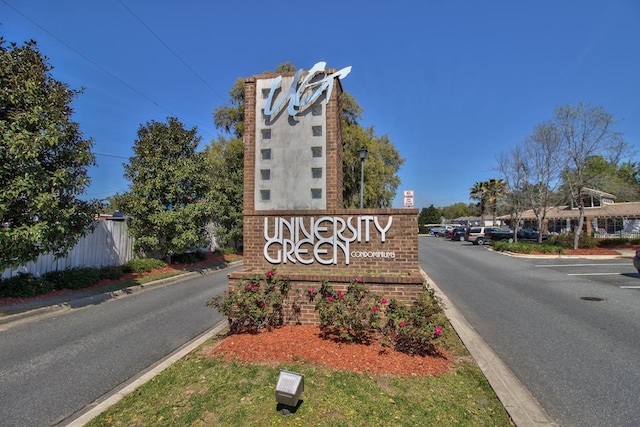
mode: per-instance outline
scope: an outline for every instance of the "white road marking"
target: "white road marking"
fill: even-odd
[[[629,267],[629,264],[623,263],[612,263],[610,264],[569,264],[547,265],[535,265],[535,267],[572,267],[591,266],[620,266]]]
[[[571,276],[596,276],[615,275],[622,275],[622,273],[569,273],[566,275]]]
[[[620,286],[620,288],[625,289],[640,289],[640,286]]]

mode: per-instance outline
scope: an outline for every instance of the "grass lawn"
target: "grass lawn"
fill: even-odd
[[[219,338],[207,343],[160,374],[90,422],[87,426],[342,426],[512,426],[511,420],[478,367],[471,359],[456,335],[447,338],[447,347],[454,347],[460,356],[453,372],[435,377],[399,377],[361,374],[316,366],[303,362],[271,366],[230,362],[208,355],[207,351]],[[277,410],[274,391],[280,368],[305,375],[305,388],[296,412],[285,416]]]

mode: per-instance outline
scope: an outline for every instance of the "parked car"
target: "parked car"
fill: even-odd
[[[475,245],[482,245],[490,241],[490,235],[492,231],[499,232],[503,230],[499,227],[488,227],[480,226],[478,227],[472,227],[468,229],[466,236],[466,240],[473,243]],[[488,232],[489,236],[486,235]]]
[[[633,259],[633,264],[637,271],[640,273],[640,248],[636,249],[634,258]]]
[[[451,233],[451,239],[455,241],[462,241],[466,240],[466,228],[464,227],[454,227]]]
[[[510,242],[514,242],[514,234],[513,230],[502,230],[498,231],[492,231],[484,237],[493,241],[503,240],[507,240]],[[523,228],[518,230],[517,237],[519,241],[538,241],[539,235],[538,231],[531,228]],[[546,240],[549,236],[546,234],[542,234],[542,241]]]
[[[445,237],[448,231],[450,234],[450,231],[455,227],[452,225],[445,225],[434,231],[434,235],[440,237]]]

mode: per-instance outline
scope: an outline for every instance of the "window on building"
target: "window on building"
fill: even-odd
[[[271,149],[262,149],[261,152],[261,159],[264,160],[271,160]]]
[[[321,116],[322,114],[322,105],[313,105],[311,109],[312,116]]]
[[[269,201],[270,199],[270,190],[260,190],[261,201]]]
[[[314,137],[317,136],[322,136],[322,126],[312,126],[312,134]]]
[[[317,158],[321,158],[322,156],[322,151],[323,153],[322,147],[311,147],[312,153],[312,157]]]
[[[261,169],[260,171],[262,180],[270,180],[271,176],[270,171],[270,169]]]
[[[314,188],[312,188],[311,191],[311,195],[312,199],[321,199],[322,197],[322,189]]]
[[[261,132],[262,138],[263,140],[270,139],[271,139],[271,129],[262,129]]]
[[[262,93],[262,97],[263,99],[267,99],[269,95],[270,91],[270,88],[263,88],[261,92]]]
[[[312,168],[312,178],[317,179],[322,178],[322,168]]]

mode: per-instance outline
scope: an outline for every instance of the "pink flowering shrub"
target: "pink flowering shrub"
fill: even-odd
[[[319,315],[321,328],[325,335],[336,337],[340,340],[367,343],[375,338],[373,333],[381,325],[379,308],[381,304],[381,299],[371,293],[360,280],[352,280],[348,286],[346,292],[339,290],[337,291],[330,285],[326,281],[322,283],[319,292],[320,298],[317,299],[315,307]]]
[[[227,316],[231,333],[248,332],[254,332],[262,329],[283,325],[286,317],[284,302],[289,293],[290,287],[289,281],[276,279],[274,271],[269,271],[264,277],[257,275],[248,280],[242,280],[235,289],[221,295],[216,296],[206,304],[215,308],[222,314]],[[291,308],[295,311],[297,306],[293,304]]]
[[[425,290],[420,297],[411,306],[404,305],[393,299],[389,304],[386,311],[386,322],[382,330],[384,339],[397,350],[408,354],[421,355],[436,354],[438,351],[437,344],[443,332],[443,325],[448,324],[439,301],[432,290]]]
[[[425,290],[418,300],[409,305],[399,303],[395,298],[388,301],[371,293],[361,280],[352,280],[345,292],[337,291],[326,282],[322,283],[316,305],[324,335],[345,341],[367,343],[376,340],[399,351],[414,355],[436,354],[438,350],[438,341],[443,332],[443,325],[447,323],[439,301],[431,290]]]

